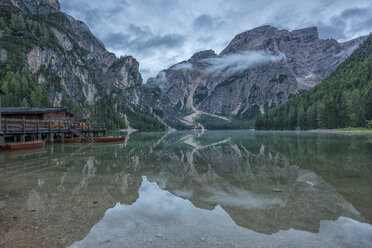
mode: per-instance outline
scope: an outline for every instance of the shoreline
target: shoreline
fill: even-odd
[[[318,129],[308,130],[308,132],[315,133],[324,133],[341,134],[359,134],[363,135],[370,134],[372,135],[372,129],[360,128],[343,128],[341,129]]]

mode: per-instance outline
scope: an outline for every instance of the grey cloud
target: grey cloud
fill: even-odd
[[[60,0],[62,9],[76,19],[84,21],[95,35],[104,42],[108,50],[118,55],[133,55],[140,63],[140,67],[144,79],[155,75],[160,71],[175,63],[188,59],[196,51],[212,49],[218,52],[222,50],[235,35],[253,28],[267,24],[284,29],[291,30],[313,26],[319,26],[320,38],[333,38],[342,41],[372,32],[372,4],[370,0],[317,0],[305,1],[283,0],[253,0],[249,1],[237,0],[205,0],[201,1],[193,0],[104,0],[81,0],[77,1],[67,0]]]
[[[231,74],[261,65],[266,64],[273,62],[278,62],[286,59],[286,56],[282,53],[277,54],[277,55],[270,53],[266,51],[245,51],[240,53],[230,54],[223,56],[215,58],[204,59],[203,61],[211,65],[206,69],[210,72],[222,72],[225,74]]]
[[[221,20],[220,19],[220,18],[213,17],[207,14],[205,14],[198,16],[193,22],[193,26],[197,29],[207,30],[210,29],[217,29],[222,26],[225,22]]]
[[[346,37],[344,33],[347,26],[347,24],[340,16],[336,16],[331,18],[329,24],[324,24],[326,23],[321,22],[318,24],[318,28],[320,36],[327,38],[341,39],[345,39]]]
[[[347,19],[345,18],[359,17],[364,16],[370,14],[367,12],[369,12],[368,8],[352,8],[345,10],[341,13],[340,17]]]
[[[153,49],[171,49],[180,46],[184,43],[186,39],[184,36],[177,34],[155,35],[150,31],[146,31],[137,27],[133,26],[129,29],[137,31],[132,34],[114,33],[110,34],[103,38],[103,40],[109,48],[116,49],[129,49],[133,52],[142,53],[147,52]]]
[[[132,35],[145,37],[153,35],[151,30],[148,26],[142,27],[137,26],[133,24],[129,24],[128,33]]]
[[[343,11],[338,15],[332,16],[328,22],[329,23],[320,22],[318,23],[319,31],[321,37],[331,38],[345,40],[347,39],[350,32],[356,33],[361,32],[367,33],[372,30],[372,18],[370,18],[372,12],[370,8],[350,8]]]
[[[120,33],[112,33],[103,38],[103,42],[105,43],[107,47],[109,47],[113,49],[118,49],[123,48],[123,45],[128,43],[130,39],[130,36],[126,34]]]
[[[143,42],[141,42],[136,46],[140,49],[152,49],[158,47],[169,48],[173,48],[177,47],[181,45],[185,42],[186,38],[183,36],[179,34],[175,34],[171,33],[173,34],[169,34],[162,36],[154,36],[147,40]]]
[[[361,23],[360,22],[359,29],[360,30],[369,30],[369,32],[372,32],[372,17],[367,20]]]
[[[187,62],[184,62],[180,63],[176,65],[171,68],[173,70],[191,70],[193,69],[193,65],[191,63]]]

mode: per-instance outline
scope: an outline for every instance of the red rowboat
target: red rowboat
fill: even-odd
[[[44,147],[45,145],[45,141],[43,140],[38,140],[34,141],[24,142],[19,142],[2,144],[0,145],[0,149],[7,150],[20,150],[24,149],[37,148]]]
[[[110,142],[120,142],[125,140],[125,136],[105,136],[101,137],[93,137],[92,140],[93,143]]]

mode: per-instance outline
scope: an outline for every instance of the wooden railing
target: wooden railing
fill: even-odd
[[[101,132],[106,131],[106,125],[101,123],[71,122],[73,121],[60,121],[38,120],[16,119],[1,119],[1,130],[6,134],[27,134],[34,133],[38,134],[43,133],[56,133],[61,132],[59,133],[69,132],[70,129],[73,129],[88,133],[91,132]]]

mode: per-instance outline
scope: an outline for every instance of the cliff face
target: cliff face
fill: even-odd
[[[193,121],[203,115],[216,117],[215,115],[230,118],[251,119],[271,107],[281,104],[302,91],[313,87],[331,74],[351,53],[360,43],[364,38],[357,39],[344,43],[339,43],[333,39],[319,39],[317,28],[313,27],[295,31],[279,30],[270,26],[263,26],[237,35],[219,55],[210,50],[197,53],[189,59],[160,72],[156,78],[150,78],[147,83],[150,88],[159,87],[162,91],[161,98],[167,99],[172,107],[173,113],[187,113],[192,115],[186,116],[186,121]]]
[[[130,122],[137,122],[139,129],[143,128],[144,117],[149,126],[154,124],[159,127],[164,127],[146,108],[139,105],[142,92],[142,78],[139,72],[139,64],[133,57],[129,56],[118,58],[114,54],[107,51],[101,41],[96,38],[85,24],[64,13],[60,12],[60,3],[56,0],[0,0],[2,7],[8,8],[9,20],[5,19],[11,25],[13,19],[27,26],[36,26],[35,32],[39,31],[38,25],[46,28],[40,33],[45,34],[45,42],[34,42],[30,39],[26,43],[24,66],[21,70],[28,69],[38,80],[39,84],[44,86],[54,106],[69,106],[74,111],[88,117],[94,117],[95,121],[106,121],[116,115],[113,126],[123,128],[125,127],[125,115],[127,115]],[[2,48],[0,43],[0,60],[6,62],[8,50]],[[34,31],[27,32],[27,28],[21,35],[32,36]],[[24,19],[16,18],[20,9]],[[15,35],[11,29],[9,35]],[[106,115],[108,110],[111,115]]]
[[[34,15],[39,14],[46,14],[60,12],[60,3],[56,0],[0,0],[0,4],[5,5],[13,5],[17,7],[25,14],[30,14]]]
[[[50,26],[58,42],[57,46],[45,47],[41,47],[35,46],[27,55],[27,66],[33,74],[39,74],[39,81],[43,83],[45,76],[40,70],[43,66],[51,70],[53,74],[58,76],[61,80],[61,84],[69,96],[75,96],[83,90],[79,100],[92,104],[101,97],[102,89],[109,95],[114,89],[123,90],[133,87],[141,87],[142,79],[138,70],[139,66],[138,62],[132,57],[118,58],[112,53],[109,53],[98,39],[94,37],[87,26],[83,23],[61,13],[57,13],[61,22],[60,24],[65,28]],[[54,104],[59,105],[64,92],[53,92],[52,100]],[[130,96],[129,103],[136,103],[137,96]],[[138,94],[140,93],[134,90],[134,93]]]
[[[223,51],[218,55],[212,50],[198,52],[189,59],[160,72],[156,78],[150,78],[143,87],[138,62],[131,56],[119,58],[107,51],[102,43],[93,35],[85,24],[61,12],[59,2],[55,0],[0,0],[0,4],[5,27],[0,19],[0,65],[4,73],[10,69],[21,73],[28,69],[46,91],[54,106],[67,106],[73,111],[97,121],[112,121],[112,127],[126,127],[125,119],[135,124],[134,128],[145,130],[158,130],[169,125],[178,128],[204,126],[208,128],[238,128],[247,127],[247,122],[272,107],[281,104],[302,91],[313,87],[331,74],[341,62],[345,60],[364,38],[342,43],[332,39],[319,39],[316,27],[293,31],[279,30],[270,26],[263,26],[237,35]],[[2,80],[6,75],[0,71],[0,85]],[[24,21],[18,16],[17,11],[23,15]],[[22,102],[29,101],[22,96]],[[8,66],[10,59],[15,62]]]

